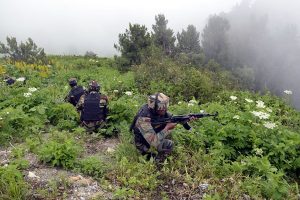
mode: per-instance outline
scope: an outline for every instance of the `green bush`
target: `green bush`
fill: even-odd
[[[82,147],[75,141],[71,135],[66,132],[55,132],[50,139],[49,139],[44,143],[42,145],[38,153],[39,158],[41,161],[45,163],[49,163],[53,166],[61,166],[65,168],[73,168],[77,157],[78,157],[82,150]]]
[[[13,165],[9,165],[6,167],[0,167],[0,199],[7,200],[15,199],[17,200],[26,199],[27,192],[28,190],[28,186],[23,179],[23,176],[19,170]]]
[[[105,173],[107,169],[107,166],[103,160],[101,160],[99,156],[90,156],[79,161],[79,165],[78,167],[79,171],[85,174],[93,177],[98,179],[102,178]]]

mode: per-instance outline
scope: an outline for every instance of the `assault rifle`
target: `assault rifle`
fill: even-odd
[[[191,128],[191,126],[187,123],[189,122],[191,117],[193,117],[197,119],[200,118],[209,117],[211,116],[216,117],[218,116],[218,112],[213,113],[215,114],[203,113],[199,113],[184,115],[176,115],[168,118],[164,118],[160,119],[151,120],[151,124],[156,125],[167,123],[179,123],[183,125],[183,126],[186,130],[190,130]]]

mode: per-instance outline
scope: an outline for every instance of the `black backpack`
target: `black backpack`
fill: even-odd
[[[85,92],[85,91],[82,86],[77,86],[73,88],[72,89],[69,94],[70,98],[70,103],[74,105],[75,107],[78,102],[80,98]]]

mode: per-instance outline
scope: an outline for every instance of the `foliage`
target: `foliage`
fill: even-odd
[[[171,97],[171,101],[185,100],[189,100],[193,98],[199,99],[201,103],[206,102],[214,98],[218,92],[226,88],[230,88],[229,83],[231,83],[231,77],[226,77],[226,74],[223,72],[216,73],[214,74],[207,70],[194,68],[190,65],[183,66],[176,63],[170,60],[165,59],[163,60],[154,60],[154,59],[143,65],[137,66],[133,69],[135,78],[136,84],[140,92],[148,94],[154,93],[158,91],[164,92],[166,94]]]
[[[107,168],[107,164],[98,156],[90,156],[79,161],[79,165],[78,167],[80,172],[93,177],[97,179],[99,179],[103,177],[105,173]]]
[[[114,193],[116,199],[142,198],[159,199],[177,197],[181,199],[195,198],[218,199],[241,199],[245,198],[260,199],[296,199],[299,192],[296,182],[299,171],[299,152],[300,113],[280,99],[267,93],[264,95],[252,92],[234,91],[246,78],[252,81],[251,71],[246,67],[241,69],[244,75],[236,78],[236,74],[223,70],[221,65],[213,60],[204,63],[204,54],[178,54],[175,59],[167,58],[158,47],[150,46],[151,57],[146,58],[140,66],[135,66],[132,71],[120,73],[116,68],[114,60],[102,58],[88,59],[81,57],[67,57],[51,56],[48,77],[41,77],[39,65],[19,64],[10,64],[0,60],[3,69],[17,77],[24,76],[29,79],[23,84],[18,83],[12,86],[1,85],[0,96],[0,123],[1,143],[8,145],[10,141],[16,148],[11,152],[16,169],[26,169],[29,163],[22,158],[29,151],[38,154],[40,160],[51,165],[74,169],[107,183],[108,190]],[[198,113],[202,110],[211,113],[218,111],[220,115],[216,118],[204,118],[190,122],[193,129],[187,132],[181,125],[177,125],[170,136],[174,143],[174,151],[159,168],[151,161],[146,161],[140,156],[133,143],[133,135],[128,129],[133,117],[141,106],[146,103],[147,95],[159,91],[171,97],[169,111],[174,114]],[[101,93],[109,95],[109,127],[118,130],[119,143],[114,153],[85,158],[81,156],[81,138],[90,138],[78,124],[78,114],[73,106],[62,102],[63,97],[68,93],[69,87],[67,81],[71,77],[76,77],[80,85],[86,86],[90,80],[95,79],[101,84]],[[40,190],[42,198],[58,198],[58,187],[62,184],[51,180],[48,185],[54,191],[49,195],[47,190]],[[38,89],[28,97],[23,96],[33,87]],[[25,139],[26,149],[12,142],[23,142]],[[206,189],[200,189],[204,184],[208,185]],[[197,57],[191,64],[193,56]],[[250,86],[249,80],[244,82]]]
[[[64,129],[71,129],[76,127],[79,119],[79,116],[75,109],[71,104],[67,103],[62,103],[64,104],[58,104],[50,108],[47,115],[48,115],[50,121],[53,125],[57,125],[59,128]]]
[[[92,51],[87,51],[84,56],[87,58],[97,58],[97,54]]]
[[[199,37],[200,33],[198,32],[197,31],[195,26],[191,25],[190,24],[187,28],[187,30],[182,30],[182,32],[181,33],[177,33],[177,38],[178,42],[177,47],[177,51],[181,53],[181,52],[186,53],[200,53],[200,44]]]
[[[126,29],[125,33],[121,34],[119,34],[119,44],[114,46],[117,50],[121,52],[122,59],[125,59],[121,63],[126,65],[122,65],[127,68],[133,65],[137,65],[141,64],[143,54],[147,54],[147,49],[151,44],[151,40],[150,35],[147,31],[147,29],[144,25],[134,24],[132,26],[131,22],[129,25],[129,29]],[[126,66],[127,65],[128,64],[127,63],[130,65]]]
[[[17,199],[25,199],[27,194],[28,186],[23,179],[23,175],[21,173],[16,167],[15,165],[9,165],[6,167],[0,167],[0,198],[4,200]]]
[[[229,67],[228,64],[228,58],[229,54],[228,50],[228,46],[227,31],[229,30],[230,26],[228,20],[220,16],[214,15],[208,19],[208,24],[204,27],[202,35],[202,47],[207,60],[214,59],[224,67]]]
[[[153,25],[152,26],[153,31],[152,36],[153,39],[155,44],[156,45],[163,49],[163,52],[167,55],[168,55],[172,54],[175,48],[175,42],[176,38],[177,37],[173,36],[173,30],[169,28],[167,28],[168,21],[163,14],[158,14],[155,18],[156,23]]]
[[[48,62],[46,55],[44,52],[44,49],[40,48],[38,48],[31,38],[27,38],[29,39],[25,43],[21,42],[22,43],[18,45],[17,41],[15,37],[8,37],[6,38],[7,42],[7,46],[4,44],[0,42],[0,54],[3,54],[8,56],[13,62],[22,61],[26,63],[32,64],[33,63],[43,64],[47,64]]]
[[[53,133],[52,137],[42,144],[38,153],[39,158],[42,162],[46,163],[50,163],[53,166],[60,166],[66,168],[74,168],[76,159],[82,151],[82,147],[71,137],[70,138],[71,135],[65,132],[56,132],[54,133]]]

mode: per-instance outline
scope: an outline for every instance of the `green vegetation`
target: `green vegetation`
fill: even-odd
[[[216,62],[198,67],[180,60],[175,61],[167,58],[149,60],[125,73],[120,73],[115,67],[114,61],[105,58],[63,57],[50,57],[52,64],[44,77],[37,64],[33,69],[31,65],[17,64],[13,65],[1,60],[1,66],[7,71],[19,76],[26,76],[29,80],[24,84],[16,84],[9,86],[2,84],[0,110],[0,135],[2,145],[17,144],[12,152],[12,162],[6,167],[0,167],[1,182],[1,197],[8,199],[25,199],[27,190],[20,170],[28,168],[28,162],[22,157],[28,151],[37,155],[40,161],[46,164],[80,172],[93,177],[104,185],[108,191],[113,192],[116,199],[127,199],[132,197],[167,198],[174,196],[181,198],[192,196],[207,199],[237,199],[247,195],[254,199],[297,199],[300,164],[300,114],[288,105],[283,100],[269,94],[261,95],[252,92],[240,91],[231,85],[237,81],[230,72],[218,69]],[[127,129],[139,107],[145,103],[147,95],[160,90],[171,97],[170,111],[175,114],[195,113],[204,110],[208,112],[219,112],[218,118],[204,118],[191,123],[193,130],[189,132],[179,125],[173,132],[172,138],[175,143],[175,149],[171,156],[158,168],[153,161],[147,161],[139,155],[132,142],[132,135]],[[76,76],[80,85],[86,86],[89,80],[94,79],[101,83],[101,91],[109,96],[110,113],[108,127],[98,133],[107,136],[119,136],[120,143],[113,154],[83,156],[83,145],[89,137],[79,125],[78,115],[74,107],[61,101],[68,92],[67,79]],[[201,190],[203,184],[209,185]],[[50,197],[55,196],[55,191]]]

